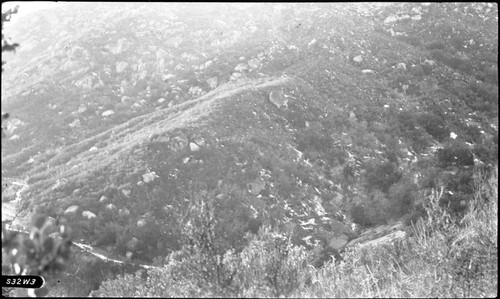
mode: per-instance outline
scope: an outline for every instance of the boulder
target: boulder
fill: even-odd
[[[235,81],[243,77],[243,75],[241,73],[235,72],[230,76],[230,81]]]
[[[122,209],[118,209],[120,210],[118,212],[120,216],[126,216],[130,214],[130,211],[126,208]]]
[[[137,221],[137,226],[140,227],[144,227],[142,226],[146,225],[146,221],[145,219],[141,219]]]
[[[251,194],[257,196],[264,190],[266,186],[265,181],[261,180],[262,179],[257,179],[257,180],[249,184],[249,190]]]
[[[106,111],[101,114],[103,117],[107,117],[113,115],[114,113],[114,111],[112,110],[108,110]]]
[[[64,211],[64,215],[65,214],[75,213],[79,208],[79,206],[77,205],[73,205],[69,207]]]
[[[121,99],[121,103],[125,105],[131,105],[134,101],[135,100],[131,97],[127,96],[123,96]]]
[[[406,70],[406,64],[404,63],[399,63],[396,65],[396,69],[401,70]]]
[[[96,218],[96,214],[93,213],[89,211],[83,211],[82,214],[82,216],[88,219]]]
[[[138,243],[138,239],[135,237],[134,236],[131,240],[126,243],[127,250],[128,249],[134,251],[136,247]]]
[[[90,152],[97,152],[98,150],[98,148],[94,146],[90,148],[89,151]]]
[[[276,90],[269,93],[269,99],[271,102],[272,103],[279,108],[283,106],[287,106],[288,100],[282,93],[283,92],[277,91]]]
[[[106,205],[106,209],[111,210],[117,209],[116,208],[116,206],[115,205],[110,203],[111,204]]]
[[[129,197],[131,194],[131,190],[127,189],[122,189],[121,191],[124,196]]]
[[[344,234],[339,235],[329,240],[329,247],[334,249],[338,250],[345,246],[348,242],[348,236]]]
[[[199,151],[200,149],[200,148],[196,143],[192,142],[188,145],[190,146],[190,150],[194,152]]]
[[[81,125],[81,123],[79,119],[75,119],[72,123],[69,124],[70,127],[80,127]]]
[[[153,182],[155,179],[159,177],[155,172],[149,172],[147,173],[142,175],[143,179],[144,182],[147,183]]]
[[[204,146],[205,145],[205,141],[203,137],[197,137],[193,139],[193,143],[194,141],[197,145],[201,146]]]
[[[99,200],[99,202],[103,203],[109,200],[108,199],[107,197],[103,195]]]
[[[213,89],[217,87],[218,81],[217,77],[213,77],[211,78],[206,81],[209,86]]]
[[[257,59],[252,59],[248,62],[248,66],[252,69],[255,69],[259,67],[260,65],[260,61]]]
[[[165,98],[161,98],[156,101],[161,104],[162,103],[166,101],[166,99]]]
[[[362,56],[360,55],[356,56],[353,58],[353,62],[354,61],[358,63],[362,62],[363,60]]]
[[[174,151],[178,151],[183,149],[187,146],[188,140],[188,139],[186,136],[182,135],[178,136],[177,136],[171,139],[171,149]]]

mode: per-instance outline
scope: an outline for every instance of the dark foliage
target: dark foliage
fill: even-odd
[[[435,40],[437,41],[433,41],[425,45],[425,48],[428,50],[434,50],[438,49],[441,50],[446,48],[445,44],[441,41]]]
[[[474,163],[473,156],[470,150],[465,146],[461,144],[455,144],[457,145],[448,146],[442,149],[438,150],[437,155],[440,167],[445,168],[451,166],[472,166]]]
[[[387,161],[387,162],[378,165],[368,166],[366,173],[366,178],[369,188],[370,189],[375,188],[380,190],[385,193],[387,193],[392,184],[396,183],[400,180],[402,175],[395,164]]]

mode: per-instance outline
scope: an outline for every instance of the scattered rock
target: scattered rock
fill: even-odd
[[[240,72],[244,71],[248,69],[248,67],[245,63],[241,63],[237,65],[234,69],[236,72]]]
[[[75,119],[72,123],[69,124],[70,127],[80,127],[81,125],[81,123],[79,119]]]
[[[203,90],[200,87],[196,86],[192,86],[191,88],[190,86],[189,93],[196,96],[199,96],[203,94]]]
[[[239,79],[243,77],[244,76],[240,73],[235,72],[231,75],[230,80],[230,81],[234,81]]]
[[[9,139],[10,141],[11,139],[11,141],[20,139],[20,136],[16,134],[16,135],[11,136]]]
[[[126,216],[130,214],[130,211],[126,208],[122,209],[118,209],[120,210],[118,212],[120,216]]]
[[[171,74],[163,74],[162,77],[162,81],[165,81],[176,77],[175,75]]]
[[[128,64],[129,63],[125,62],[121,61],[123,62],[117,62],[116,67],[116,71],[117,73],[121,73],[127,68]]]
[[[75,189],[72,194],[75,195],[80,195],[81,193],[81,189]]]
[[[372,74],[375,72],[373,70],[369,69],[365,69],[361,71],[363,73],[368,74]]]
[[[116,206],[115,205],[110,203],[111,204],[106,205],[106,209],[111,210],[117,209],[116,208]]]

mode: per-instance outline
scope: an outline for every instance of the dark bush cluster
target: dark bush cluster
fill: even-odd
[[[440,49],[435,49],[430,51],[430,53],[431,57],[437,61],[442,63],[454,69],[464,72],[468,74],[471,74],[473,70],[473,66],[468,62],[458,57],[455,57],[448,54],[442,50]]]
[[[470,166],[474,165],[474,161],[472,153],[469,149],[462,145],[451,145],[437,151],[437,155],[440,167],[445,168],[451,166]]]
[[[443,118],[437,115],[433,114],[421,114],[418,118],[418,122],[427,132],[437,140],[441,142],[448,138],[450,132],[446,126],[446,124]]]
[[[441,50],[446,48],[445,44],[441,41],[435,40],[425,45],[425,48],[428,50]]]
[[[379,190],[385,193],[387,193],[391,185],[399,181],[401,177],[401,173],[400,172],[395,164],[388,161],[380,165],[368,166],[366,173],[366,179],[370,189],[374,188]]]

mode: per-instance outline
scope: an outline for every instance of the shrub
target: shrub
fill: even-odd
[[[395,164],[390,162],[386,162],[380,165],[372,166],[368,167],[366,173],[366,179],[368,183],[370,189],[372,188],[376,188],[380,190],[385,193],[387,193],[391,185],[399,181],[401,174]]]
[[[445,63],[449,66],[453,68],[458,70],[459,68],[460,67],[466,63],[465,61],[457,57],[449,57]],[[464,68],[468,68],[466,67],[464,66]],[[470,69],[470,66],[469,67]]]
[[[445,49],[446,46],[445,45],[442,41],[439,41],[435,40],[425,45],[425,48],[428,50],[440,50]]]
[[[414,76],[419,77],[423,76],[425,73],[424,69],[422,65],[419,64],[412,67],[409,69],[410,73]]]
[[[363,206],[361,205],[356,205],[351,208],[350,213],[353,223],[357,224],[363,227],[364,227],[370,224],[365,213],[365,210]]]
[[[498,67],[494,66],[493,67],[489,67],[484,70],[484,81],[493,84],[498,85]]]
[[[437,156],[439,163],[440,167],[445,168],[451,166],[472,166],[474,163],[473,156],[470,150],[462,144],[448,146],[444,148],[437,151]]]
[[[390,217],[395,219],[399,218],[411,210],[416,199],[418,194],[418,186],[412,182],[410,178],[406,178],[391,186],[389,190],[389,207]]]
[[[435,49],[431,51],[430,52],[431,57],[437,61],[442,62],[440,63],[445,63],[447,62],[449,58],[447,54],[443,51],[439,49]]]
[[[432,136],[438,141],[442,142],[448,138],[450,131],[446,128],[446,124],[443,119],[443,118],[438,116],[434,114],[421,114],[418,118],[418,123]]]
[[[492,103],[498,102],[498,88],[499,87],[486,84],[476,83],[478,82],[471,82],[469,86],[471,90],[484,100],[489,102]]]

